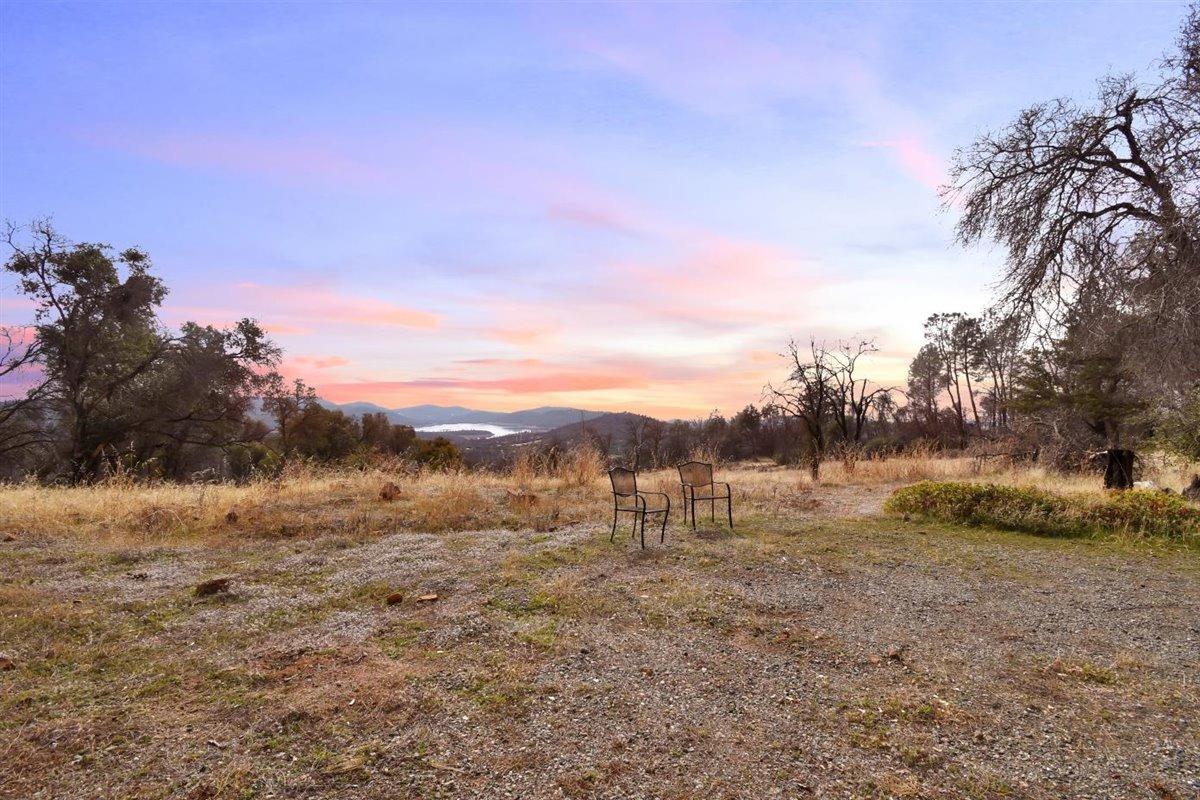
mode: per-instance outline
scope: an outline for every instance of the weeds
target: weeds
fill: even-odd
[[[28,483],[0,486],[0,531],[18,537],[65,537],[118,550],[194,540],[237,543],[248,538],[299,538],[340,536],[350,543],[404,529],[435,533],[501,528],[547,532],[567,525],[609,520],[611,505],[602,456],[592,447],[579,447],[542,454],[522,453],[507,471],[415,471],[398,463],[361,469],[323,468],[301,463],[288,466],[279,476],[240,484],[192,484],[137,483],[123,475],[86,487],[49,487]],[[1042,469],[918,453],[902,457],[828,462],[822,469],[820,485],[857,485],[864,490],[916,481],[989,480],[999,485],[1057,490],[1072,493],[1090,492],[1091,499],[1103,499],[1096,476],[1053,474]],[[806,472],[762,461],[721,466],[719,478],[734,485],[735,517],[803,515],[821,510],[825,502]],[[1171,500],[1132,493],[1096,508],[1091,524],[1146,529],[1156,515],[1177,513]],[[672,468],[640,474],[639,487],[678,498],[678,476]],[[1193,466],[1153,462],[1153,475],[1165,485],[1182,485]]]

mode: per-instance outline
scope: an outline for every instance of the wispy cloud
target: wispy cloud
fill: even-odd
[[[243,281],[235,286],[238,300],[270,322],[281,320],[286,324],[307,325],[313,327],[334,324],[347,327],[397,327],[428,330],[437,329],[442,319],[434,313],[394,304],[378,299],[343,293],[333,287],[317,285],[267,285]]]
[[[931,150],[929,145],[916,134],[888,140],[865,142],[863,147],[885,149],[893,152],[900,167],[908,175],[925,186],[936,190],[946,183],[945,161]]]
[[[349,365],[351,361],[345,357],[337,356],[319,357],[299,356],[291,359],[285,363],[284,369],[287,371],[287,367],[293,364],[304,367],[310,367],[319,370],[325,370]]]
[[[266,139],[214,132],[206,133],[163,132],[159,133],[92,131],[83,136],[94,145],[126,152],[162,163],[186,168],[217,169],[242,174],[264,176],[289,184],[314,182],[335,187],[377,187],[385,185],[391,173],[388,169],[347,155],[328,142],[293,137]]]

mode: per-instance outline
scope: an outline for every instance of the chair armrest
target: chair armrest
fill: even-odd
[[[662,497],[666,503],[666,508],[669,510],[671,503],[670,495],[661,492],[643,491],[639,490],[639,497],[643,498],[643,503],[645,502],[644,497],[646,495],[650,495]]]

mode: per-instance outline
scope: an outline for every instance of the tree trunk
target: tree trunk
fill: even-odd
[[[968,371],[964,370],[964,374],[968,393],[968,397],[971,403],[972,411],[977,430],[980,429],[980,419],[977,407],[973,388],[971,383],[971,379]]]
[[[1132,450],[1113,448],[1106,451],[1106,462],[1104,476],[1104,485],[1106,489],[1125,490],[1133,487],[1133,471],[1135,454]]]

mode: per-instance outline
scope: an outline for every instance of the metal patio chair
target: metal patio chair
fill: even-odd
[[[664,493],[639,491],[637,487],[637,473],[633,470],[618,467],[609,470],[614,502],[612,532],[610,536],[610,543],[614,541],[619,513],[630,513],[634,515],[634,524],[631,536],[637,536],[640,524],[641,547],[645,549],[645,524],[647,515],[661,514],[663,518],[660,533],[660,543],[665,542],[665,531],[670,511],[670,497]],[[646,497],[660,497],[665,505],[657,505],[651,509]]]
[[[691,509],[691,522],[694,531],[696,527],[696,501],[710,500],[710,518],[715,521],[715,509],[717,500],[724,500],[727,506],[727,512],[730,529],[733,528],[731,488],[728,483],[714,482],[713,467],[707,462],[689,461],[678,466],[684,505],[685,526],[687,522],[689,505]],[[724,487],[723,493],[716,489],[719,485]]]

